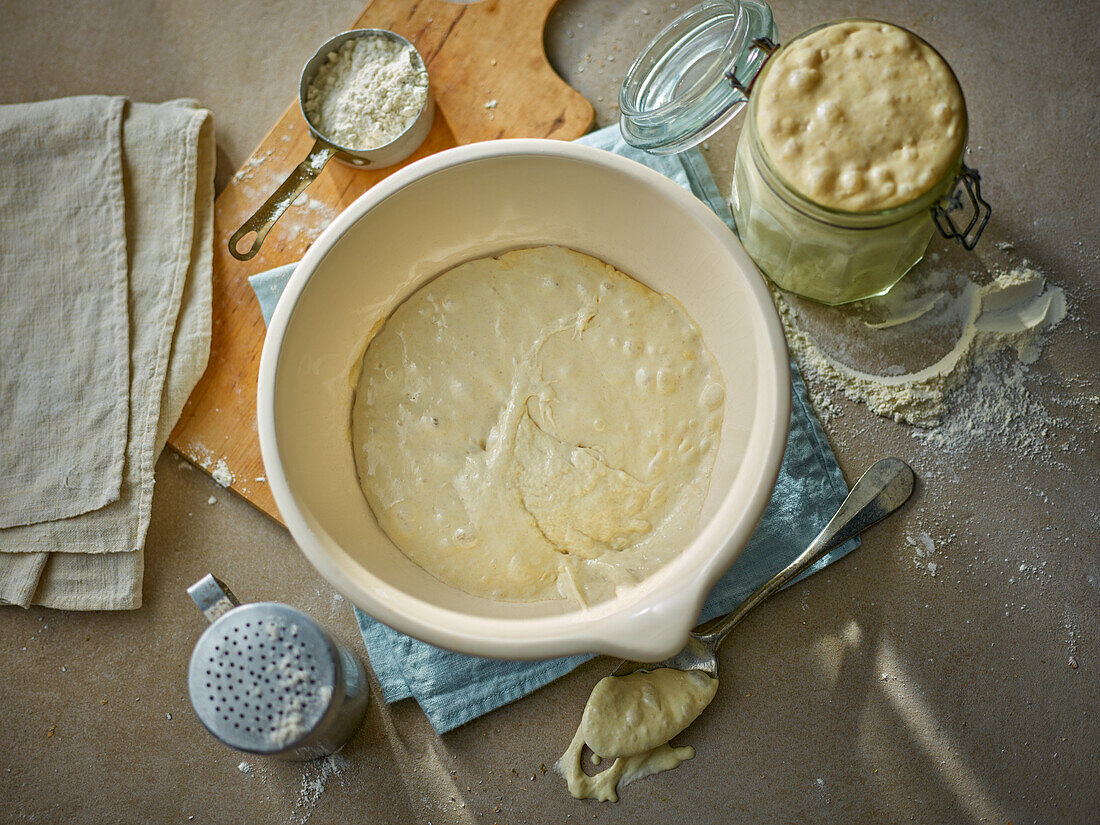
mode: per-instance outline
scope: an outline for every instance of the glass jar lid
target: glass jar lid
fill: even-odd
[[[674,20],[644,49],[626,74],[619,96],[621,133],[628,144],[656,154],[673,154],[700,143],[731,121],[748,100],[742,89],[756,75],[768,55],[757,42],[765,40],[775,43],[777,32],[769,5],[759,0],[707,0]]]

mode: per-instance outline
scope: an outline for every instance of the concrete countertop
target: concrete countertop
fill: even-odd
[[[869,532],[857,553],[777,597],[747,620],[722,652],[723,686],[713,706],[680,740],[696,746],[699,755],[676,771],[628,787],[618,805],[573,801],[551,767],[572,736],[587,693],[612,663],[599,659],[519,702],[438,738],[412,700],[385,707],[375,696],[362,729],[334,763],[301,765],[246,758],[219,745],[200,727],[188,704],[185,670],[192,645],[206,624],[184,589],[208,571],[225,579],[243,600],[279,600],[304,608],[364,655],[350,608],[309,566],[284,530],[169,452],[159,460],[142,609],[128,613],[88,614],[0,609],[0,730],[8,743],[0,759],[0,822],[306,822],[469,823],[742,821],[1080,823],[1100,821],[1100,554],[1098,287],[1100,11],[1087,2],[1010,0],[773,0],[781,36],[838,16],[871,16],[910,26],[941,50],[961,79],[971,113],[970,162],[983,172],[985,194],[996,210],[991,236],[1008,240],[1069,295],[1070,313],[1027,376],[1031,397],[1060,421],[1048,450],[1025,456],[995,445],[940,453],[913,439],[911,430],[815,387],[829,403],[827,431],[849,481],[875,459],[891,453],[910,460],[923,482],[907,510]],[[84,93],[113,93],[149,101],[195,96],[215,112],[222,186],[294,96],[300,67],[319,43],[354,20],[362,1],[278,0],[43,3],[7,0],[0,11],[4,103]],[[689,6],[689,0],[563,0],[547,27],[547,50],[557,71],[596,105],[598,125],[613,123],[620,78],[652,29]],[[717,180],[728,189],[737,123],[708,141],[706,153]],[[911,540],[923,532],[935,543],[938,575],[916,565]]]

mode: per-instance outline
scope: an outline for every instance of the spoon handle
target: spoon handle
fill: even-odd
[[[860,477],[838,511],[807,548],[786,567],[762,585],[737,608],[704,633],[695,635],[716,650],[729,632],[749,611],[811,566],[827,553],[863,531],[899,508],[911,495],[914,485],[914,476],[910,467],[899,458],[886,458],[875,463]]]

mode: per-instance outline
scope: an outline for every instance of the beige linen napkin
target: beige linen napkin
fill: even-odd
[[[0,182],[0,267],[3,310],[0,315],[0,528],[69,517],[100,508],[119,497],[126,443],[129,393],[127,302],[127,258],[121,141],[124,100],[116,98],[78,98],[26,106],[0,107],[0,144],[5,174]]]
[[[120,311],[102,286],[114,277],[116,262],[103,254],[102,246],[85,249],[54,245],[34,269],[6,268],[10,257],[0,253],[0,317],[9,315],[9,292],[25,302],[41,296],[69,296],[75,282],[93,281],[101,288],[86,291],[97,310],[54,322],[54,342],[68,345],[83,366],[74,379],[71,362],[60,359],[65,376],[16,369],[0,337],[0,411],[17,399],[32,410],[52,403],[67,386],[62,406],[75,398],[100,410],[93,424],[80,408],[68,419],[80,444],[57,450],[38,448],[35,458],[26,459],[27,445],[0,440],[0,473],[14,465],[68,503],[47,502],[35,510],[21,494],[12,508],[0,499],[0,538],[0,601],[72,609],[126,609],[141,606],[142,550],[149,520],[155,462],[190,392],[205,368],[209,350],[211,286],[214,142],[210,115],[188,100],[155,105],[95,97],[0,107],[0,134],[36,134],[36,139],[0,144],[5,169],[35,167],[20,179],[60,193],[55,202],[70,204],[61,219],[88,224],[87,235],[106,232],[115,218],[124,226],[126,309],[122,314],[129,347],[119,356],[117,342],[101,329],[118,323]],[[73,172],[74,139],[98,141],[101,157],[110,158],[112,141],[121,163],[112,184]],[[119,429],[125,440],[118,491],[102,505],[82,510],[111,487],[98,473]],[[4,217],[12,209],[27,208],[7,181],[0,181],[0,245],[27,248],[28,238],[9,233]],[[129,391],[97,377],[115,375],[120,356]],[[98,479],[71,494],[69,479]],[[104,435],[108,422],[122,408],[122,425]],[[40,312],[58,314],[59,308],[39,299]],[[82,134],[75,121],[98,123]],[[68,152],[67,163],[53,163],[52,156]],[[84,438],[101,442],[81,453]],[[88,357],[91,341],[107,341]],[[6,480],[0,490],[18,488],[20,483]],[[120,187],[122,203],[109,199]],[[106,160],[97,168],[110,175]]]

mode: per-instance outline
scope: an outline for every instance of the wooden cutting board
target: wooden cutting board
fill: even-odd
[[[543,49],[543,28],[557,0],[486,0],[469,6],[432,0],[374,0],[350,28],[382,28],[400,33],[415,45],[426,62],[437,112],[433,128],[421,149],[399,167],[365,172],[333,161],[272,229],[259,253],[249,262],[239,262],[228,253],[227,240],[306,155],[313,143],[295,99],[215,202],[212,341],[209,367],[192,394],[168,443],[173,449],[220,480],[270,516],[281,521],[267,484],[259,447],[256,418],[257,376],[265,326],[247,276],[299,260],[320,231],[341,211],[371,186],[408,162],[456,145],[508,137],[534,137],[572,140],[587,132],[594,120],[594,108],[551,69]]]

